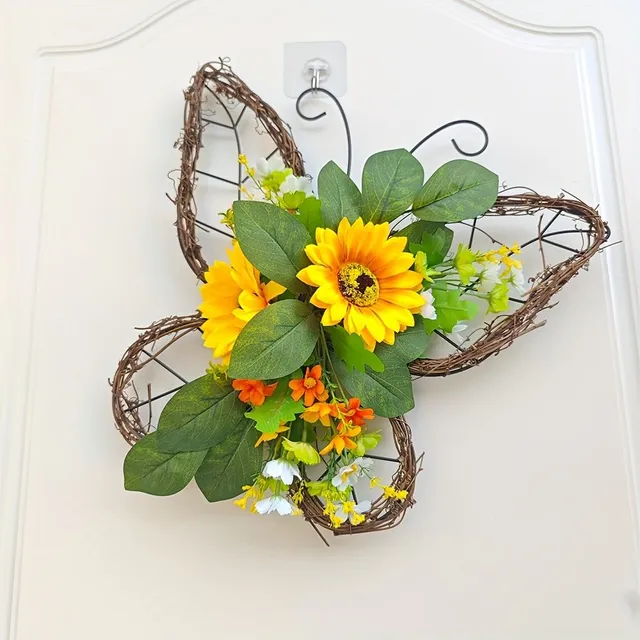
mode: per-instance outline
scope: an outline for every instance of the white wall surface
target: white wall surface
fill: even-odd
[[[640,10],[629,2],[466,2],[450,0],[344,3],[337,0],[232,4],[198,0],[165,6],[158,0],[96,0],[87,4],[27,0],[3,8],[0,119],[2,139],[2,295],[7,302],[3,322],[0,538],[0,638],[4,640],[326,638],[330,633],[358,638],[489,640],[625,640],[639,637],[640,613],[636,468],[638,449],[636,272],[627,260],[637,246],[640,193],[636,28]],[[408,146],[448,119],[475,118],[488,128],[492,142],[481,160],[510,184],[525,184],[552,195],[564,188],[599,207],[623,245],[612,248],[564,290],[545,327],[522,339],[500,356],[461,376],[416,383],[416,408],[409,416],[418,450],[427,452],[415,507],[401,527],[391,533],[337,539],[327,550],[302,520],[251,517],[229,504],[208,505],[194,488],[166,500],[123,492],[120,467],[127,448],[112,426],[107,379],[138,327],[170,313],[188,314],[199,304],[196,283],[178,251],[167,174],[180,162],[173,146],[182,122],[182,91],[201,62],[230,55],[235,70],[291,124],[312,175],[331,157],[342,158],[344,144],[337,115],[312,126],[301,123],[283,90],[282,46],[285,41],[341,40],[348,49],[348,91],[344,99],[355,143],[354,174],[358,174],[367,156],[382,148]],[[428,171],[454,156],[445,134],[419,153]],[[197,372],[208,355],[194,343],[177,358]],[[209,242],[210,257],[223,257],[223,242]],[[474,132],[458,132],[460,145],[476,143]]]

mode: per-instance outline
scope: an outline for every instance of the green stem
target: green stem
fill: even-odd
[[[335,383],[343,397],[342,398],[345,402],[348,400],[347,395],[337,375],[330,356],[325,333],[321,327],[320,336],[323,353],[323,359],[330,373],[334,383]]]

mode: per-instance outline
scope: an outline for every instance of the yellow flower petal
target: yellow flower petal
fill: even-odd
[[[408,271],[388,277],[379,279],[379,282],[381,289],[390,288],[414,289],[414,287],[422,285],[423,276],[415,271]]]
[[[399,331],[400,324],[399,315],[401,315],[395,311],[401,309],[382,300],[379,300],[372,308],[372,310],[380,319],[386,328],[388,328],[394,331]]]
[[[313,297],[327,304],[335,304],[342,301],[345,301],[336,283],[330,283],[320,286]]]
[[[384,339],[385,331],[384,325],[378,316],[369,308],[362,308],[361,311],[363,316],[364,316],[366,328],[376,341],[380,342]]]
[[[395,289],[387,289],[380,292],[380,299],[408,309],[420,307],[424,306],[425,300],[416,292],[407,290]]]
[[[349,305],[346,300],[342,299],[328,308],[330,318],[335,325],[344,318]]]
[[[313,286],[319,286],[326,283],[331,282],[332,277],[336,277],[330,268],[322,265],[315,265],[315,264],[304,268],[298,272],[297,277],[306,284]]]
[[[375,272],[380,279],[400,274],[410,269],[414,262],[414,256],[409,253],[402,253],[391,261],[386,263],[385,265]]]
[[[264,298],[257,295],[251,292],[245,290],[241,292],[238,298],[238,301],[243,310],[248,311],[253,311],[257,312],[263,309],[267,304]]]
[[[352,333],[358,333],[364,330],[366,325],[364,315],[359,307],[351,306],[348,311],[349,322],[353,329],[347,329]]]
[[[271,281],[263,285],[263,291],[265,299],[269,301],[280,295],[286,291],[286,287],[283,286],[273,281]]]

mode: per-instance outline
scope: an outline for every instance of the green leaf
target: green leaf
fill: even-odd
[[[434,297],[434,305],[437,316],[436,320],[424,319],[424,325],[427,332],[431,334],[437,329],[440,329],[447,333],[452,331],[455,325],[460,321],[468,320],[474,317],[478,311],[478,307],[473,301],[461,298],[461,294],[459,290],[452,289],[442,290],[432,288],[432,292]]]
[[[286,208],[292,210],[296,210],[300,207],[307,197],[307,194],[303,191],[297,191],[295,192],[288,192],[282,195],[282,201]]]
[[[207,454],[207,450],[173,454],[160,452],[158,448],[158,435],[156,431],[146,436],[132,447],[125,458],[124,463],[124,479],[125,489],[131,491],[138,491],[159,496],[166,496],[174,494],[184,489],[191,480]]]
[[[458,273],[461,283],[465,285],[469,284],[472,277],[476,276],[477,272],[475,264],[478,258],[478,253],[471,251],[469,247],[461,243],[460,243],[454,259],[454,265]]]
[[[394,345],[391,348],[396,356],[398,356],[403,362],[408,363],[424,355],[427,347],[428,337],[425,331],[421,316],[415,316],[416,324],[412,327],[408,327],[405,331],[396,334]]]
[[[324,225],[335,230],[344,216],[352,223],[360,216],[362,203],[362,196],[358,188],[348,175],[335,162],[330,161],[321,170],[318,176],[318,193],[322,206],[322,212]]]
[[[431,232],[424,232],[419,245],[411,245],[411,251],[414,253],[420,250],[426,254],[428,267],[432,267],[440,264],[444,261],[451,246],[454,232],[443,225],[438,225],[438,227]],[[418,248],[414,252],[414,247]]]
[[[414,244],[421,244],[424,233],[433,234],[439,229],[447,229],[443,223],[431,222],[423,220],[417,220],[397,231],[392,235],[407,237],[407,246]]]
[[[327,327],[324,330],[330,337],[335,353],[346,365],[350,371],[356,369],[361,372],[365,372],[365,365],[377,372],[381,372],[385,369],[383,363],[375,353],[367,350],[361,337],[356,334],[350,334],[341,326]]]
[[[466,160],[453,160],[440,167],[428,180],[416,197],[413,206],[413,213],[423,220],[439,222],[456,222],[482,215],[495,203],[498,191],[498,176],[479,164]]]
[[[255,428],[259,431],[265,433],[272,433],[276,431],[281,422],[292,422],[296,417],[296,415],[304,411],[304,405],[302,399],[298,401],[293,400],[287,379],[280,382],[277,388],[272,395],[266,398],[263,404],[254,408],[246,413],[245,416],[255,421]]]
[[[294,421],[290,423],[290,428],[288,434],[288,439],[292,441],[300,441],[304,440],[305,428],[305,422],[298,416]]]
[[[298,210],[299,212],[298,218],[310,234],[311,238],[315,238],[315,230],[319,227],[323,227],[323,222],[321,208],[321,202],[315,196],[310,196],[303,201]]]
[[[342,384],[352,396],[360,398],[362,406],[372,408],[377,415],[383,417],[396,417],[414,408],[413,390],[410,374],[405,362],[393,352],[393,348],[387,345],[382,344],[377,347],[376,352],[384,366],[384,371],[380,373],[372,371],[364,373],[355,370],[350,371],[344,363],[340,361],[335,363],[336,372]]]
[[[312,242],[311,236],[297,217],[270,203],[244,200],[235,202],[233,206],[236,237],[245,256],[265,277],[281,284],[296,293],[304,292],[307,288],[296,276],[299,271],[310,263],[303,249]]]
[[[306,465],[311,466],[318,464],[321,459],[317,450],[311,445],[305,442],[298,442],[283,438],[282,445],[285,450],[293,454],[293,457],[298,461]]]
[[[255,477],[261,470],[264,447],[255,447],[256,435],[252,421],[244,418],[228,436],[225,440],[209,450],[196,474],[195,478],[199,488],[209,502],[224,500],[233,498],[241,493],[243,486],[253,484]]]
[[[495,285],[489,293],[489,306],[488,311],[494,313],[500,313],[507,310],[509,306],[509,287],[507,283],[500,283]]]
[[[419,161],[405,149],[383,151],[372,155],[366,162],[363,170],[362,181],[363,199],[362,216],[365,222],[371,221],[376,223],[393,220],[407,209],[413,201],[424,180],[424,170]]]
[[[184,385],[169,401],[161,413],[158,424],[158,450],[168,453],[199,451],[213,446],[224,440],[229,430],[234,428],[235,424],[244,420],[245,405],[238,399],[236,391],[227,383],[217,382],[212,375],[208,374]]]
[[[280,378],[289,374],[303,365],[314,349],[319,336],[319,321],[309,304],[290,299],[277,302],[269,305],[248,322],[236,340],[230,360],[229,375],[233,378],[256,379],[264,380]]]

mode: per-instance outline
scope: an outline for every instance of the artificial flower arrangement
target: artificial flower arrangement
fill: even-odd
[[[123,463],[126,489],[167,496],[183,489],[193,478],[209,502],[233,499],[238,506],[259,514],[297,515],[305,495],[313,496],[333,528],[360,527],[370,518],[371,501],[356,499],[356,484],[363,480],[387,500],[401,505],[410,497],[407,490],[382,482],[376,471],[372,452],[383,437],[370,423],[375,416],[395,419],[415,406],[408,363],[424,356],[431,333],[458,335],[478,313],[499,314],[507,310],[512,290],[523,292],[525,285],[517,244],[480,252],[462,243],[452,247],[453,233],[449,224],[479,217],[496,204],[498,176],[475,162],[460,159],[444,164],[425,182],[422,164],[405,149],[377,152],[364,164],[361,189],[332,161],[319,172],[315,196],[309,178],[297,176],[279,160],[259,160],[254,168],[242,154],[238,160],[254,185],[220,218],[233,234],[227,261],[216,261],[207,270],[201,292],[202,338],[215,361],[203,376],[184,385],[166,404],[155,431],[144,436],[132,448]]]

